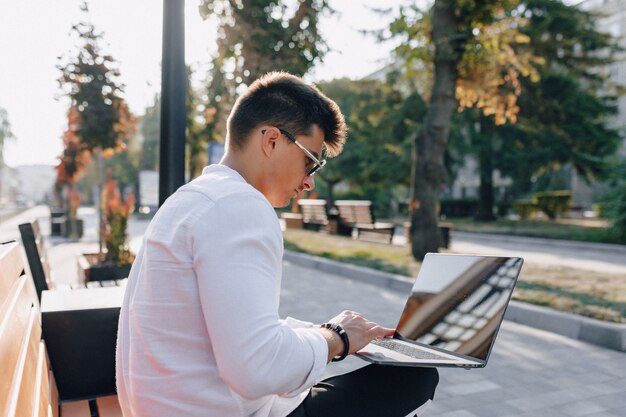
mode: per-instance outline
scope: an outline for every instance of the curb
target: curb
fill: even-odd
[[[614,350],[626,352],[626,324],[612,323],[534,305],[518,301],[511,300],[504,319],[561,335]],[[284,250],[284,260],[305,267],[314,269],[399,292],[407,293],[412,289],[413,279],[401,275],[388,273],[307,254]]]

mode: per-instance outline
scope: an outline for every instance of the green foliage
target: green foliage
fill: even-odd
[[[134,120],[121,96],[123,87],[119,80],[120,74],[115,62],[111,56],[102,53],[99,44],[102,38],[102,33],[97,33],[93,24],[86,22],[80,22],[72,27],[72,34],[77,37],[78,45],[78,52],[63,63],[59,64],[58,69],[62,72],[58,82],[70,100],[70,106],[78,111],[78,126],[74,131],[84,149],[91,151],[97,148],[116,150],[123,149],[126,142],[134,130]],[[83,11],[87,12],[87,6],[83,4]]]
[[[265,73],[272,71],[286,71],[299,76],[306,74],[314,65],[322,60],[328,48],[318,29],[318,17],[324,13],[333,13],[326,0],[300,0],[296,2],[285,0],[252,0],[244,2],[232,0],[201,0],[198,13],[205,19],[216,19],[218,27],[217,54],[213,57],[207,79],[203,112],[204,120],[195,137],[201,137],[205,146],[207,141],[223,142],[226,136],[226,121],[236,97],[245,87]],[[189,147],[200,147],[200,141],[194,141]]]
[[[570,164],[586,179],[605,178],[610,170],[609,162],[620,142],[618,131],[607,126],[608,118],[617,111],[617,91],[609,82],[607,74],[596,69],[600,66],[606,66],[615,61],[615,54],[619,49],[617,41],[606,33],[598,31],[597,16],[555,0],[527,0],[521,3],[519,13],[530,21],[522,30],[531,40],[531,48],[547,62],[540,68],[541,78],[538,83],[522,82],[519,121],[516,125],[510,125],[498,129],[497,134],[507,140],[498,154],[496,167],[513,178],[518,193],[527,193],[532,187],[531,178]]]
[[[602,208],[600,214],[609,217],[612,221],[612,230],[614,238],[618,243],[626,244],[626,158],[616,162],[613,166],[611,179],[612,191],[608,196],[607,200],[597,206]]]
[[[532,218],[538,211],[542,211],[552,220],[562,216],[571,206],[572,194],[570,190],[558,190],[556,191],[547,191],[534,193],[531,199],[522,199],[514,201],[512,204],[514,211],[524,220]]]
[[[318,14],[331,11],[326,0],[301,0],[295,3],[284,0],[251,0],[244,2],[232,0],[202,0],[199,7],[200,15],[206,19],[210,17],[218,20],[218,63],[224,72],[238,84],[249,84],[261,75],[272,70],[282,70],[297,75],[303,75],[318,61],[322,59],[328,48],[318,29]]]
[[[439,215],[448,218],[469,217],[474,216],[478,208],[479,202],[477,199],[471,198],[464,198],[460,199],[441,199],[439,203],[440,204]]]
[[[572,192],[568,190],[560,190],[558,191],[550,191],[535,193],[533,196],[533,201],[535,201],[537,207],[547,215],[551,220],[561,216],[563,214],[571,207]]]
[[[512,207],[515,212],[520,218],[524,220],[529,219],[535,215],[539,208],[534,200],[517,200],[512,202]]]
[[[159,94],[154,99],[154,103],[145,109],[145,114],[141,123],[141,135],[143,138],[139,167],[140,170],[158,170],[159,162],[160,123],[160,108],[161,104]]]
[[[206,151],[209,138],[208,133],[204,127],[205,119],[201,116],[205,106],[202,102],[202,98],[197,90],[192,84],[192,70],[190,66],[186,66],[187,77],[186,110],[186,149],[188,165],[188,178],[192,179],[201,174],[202,168],[206,165],[207,161]]]
[[[621,243],[626,244],[626,181],[618,186],[615,192],[613,210],[613,225],[617,239]]]
[[[410,180],[411,148],[411,135],[423,117],[426,110],[425,105],[418,94],[403,94],[393,84],[372,80],[355,80],[339,79],[319,84],[320,89],[335,100],[343,111],[349,130],[349,139],[339,160],[330,162],[318,175],[330,187],[342,181],[347,182],[355,193],[374,201],[378,215],[388,215],[389,201],[394,198],[393,189],[403,185],[408,187]]]

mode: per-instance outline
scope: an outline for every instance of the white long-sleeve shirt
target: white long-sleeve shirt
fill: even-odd
[[[277,216],[266,198],[249,184],[235,171],[225,166],[213,165],[206,168],[200,177],[182,187],[160,208],[145,233],[142,246],[132,267],[120,316],[118,337],[116,374],[119,400],[125,417],[232,416],[277,417],[286,415],[299,405],[313,385],[321,379],[326,365],[328,346],[322,335],[303,322],[291,319],[281,321],[278,315],[279,295],[282,273],[283,242]]]

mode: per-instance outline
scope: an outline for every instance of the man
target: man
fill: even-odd
[[[301,416],[306,417],[344,415],[405,416],[433,397],[438,378],[436,370],[372,366],[319,383],[328,362],[356,352],[374,338],[382,338],[394,332],[347,310],[320,327],[293,319],[279,320],[278,311],[283,249],[282,234],[273,207],[283,207],[302,191],[314,189],[314,174],[325,165],[322,155],[339,155],[345,142],[346,126],[338,106],[314,87],[287,73],[270,73],[258,80],[238,99],[229,117],[226,153],[220,164],[206,167],[201,176],[177,190],[160,208],[145,233],[143,243],[131,271],[120,317],[117,353],[117,384],[120,403],[126,417],[191,416]]]

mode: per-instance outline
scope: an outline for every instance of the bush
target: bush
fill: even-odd
[[[450,218],[471,217],[475,215],[477,211],[479,203],[477,199],[440,199],[440,215]]]
[[[612,207],[613,221],[613,227],[615,232],[617,236],[617,240],[621,243],[626,243],[626,184],[622,184],[618,189],[614,198]]]
[[[512,203],[513,209],[518,216],[522,219],[528,219],[532,217],[539,209],[535,201],[531,200],[517,200]]]
[[[559,217],[569,209],[571,205],[572,193],[568,190],[561,190],[559,191],[548,191],[535,193],[532,198],[536,203],[537,207],[551,219],[555,219]]]

